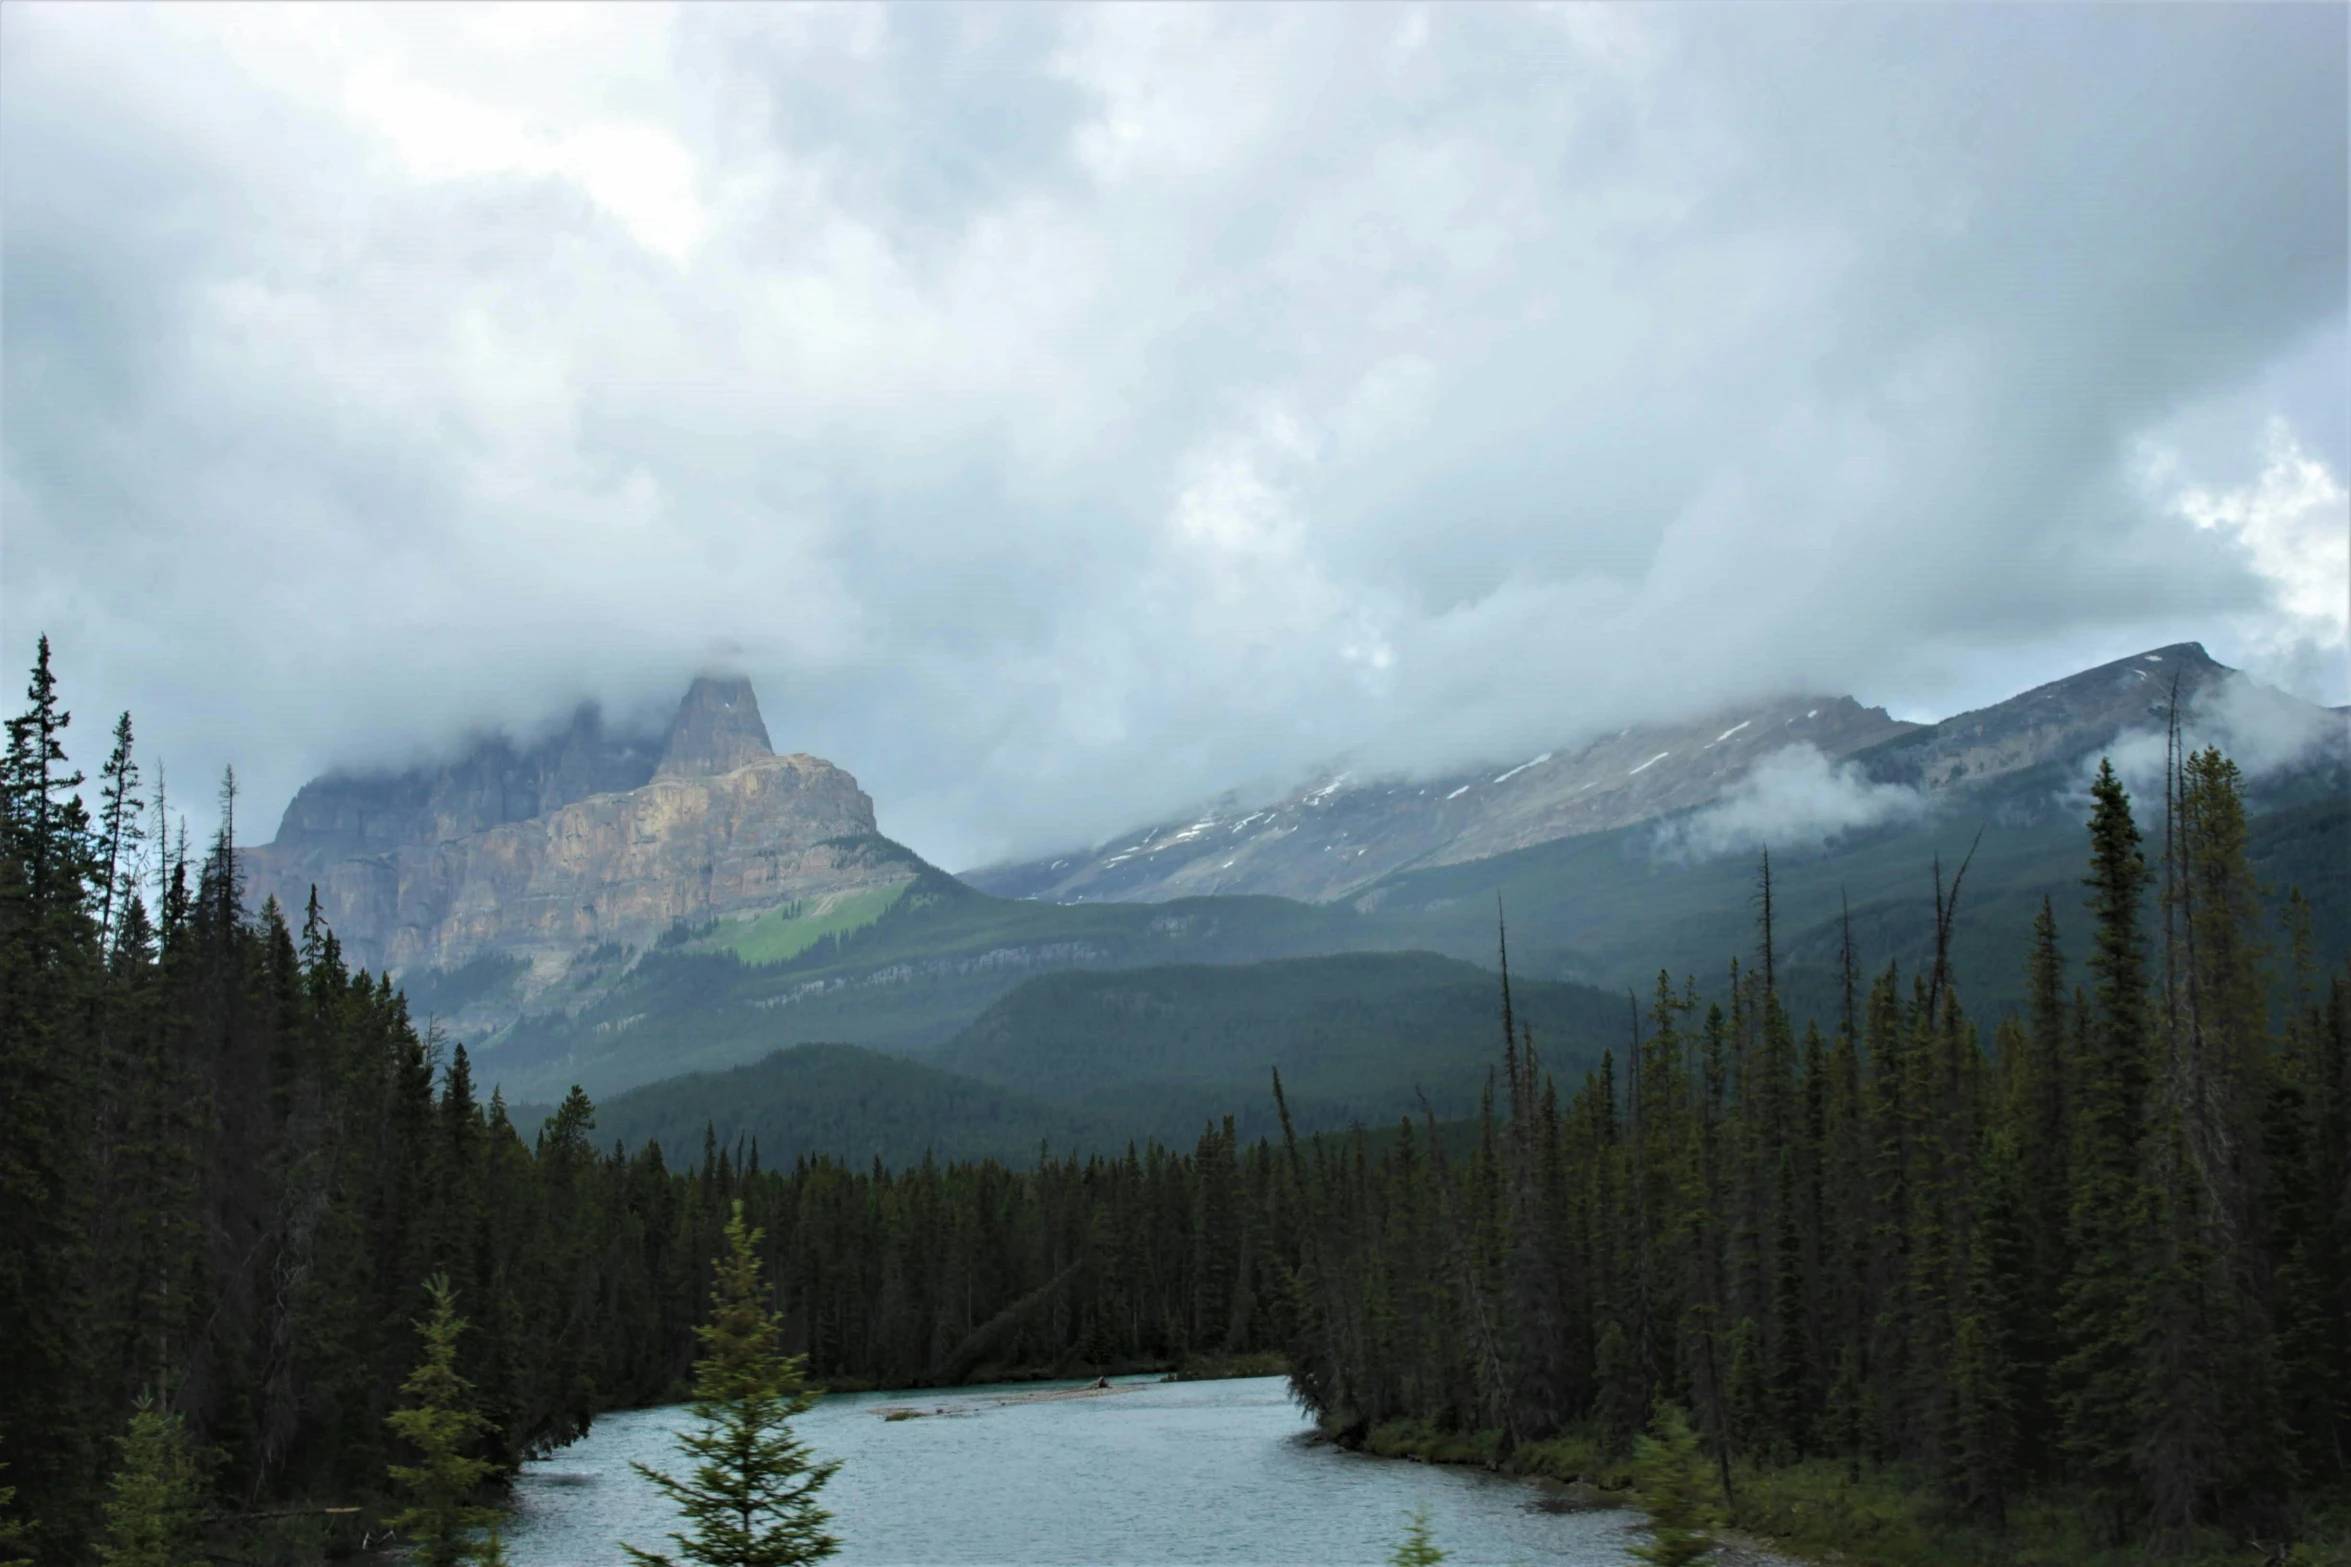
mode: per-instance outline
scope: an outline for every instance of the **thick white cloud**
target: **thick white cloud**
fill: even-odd
[[[2262,471],[2254,480],[2232,489],[2183,488],[2174,501],[2176,509],[2199,529],[2221,533],[2234,541],[2246,564],[2270,589],[2270,602],[2238,629],[2243,644],[2254,652],[2257,671],[2311,689],[2343,693],[2347,685],[2345,662],[2351,655],[2351,495],[2319,459],[2303,449],[2281,417],[2270,422]]]
[[[1,650],[18,665],[47,628],[87,725],[125,705],[183,780],[235,759],[260,817],[330,761],[400,760],[488,722],[525,727],[582,695],[657,710],[705,662],[752,673],[777,737],[857,771],[890,829],[947,863],[1099,831],[1345,750],[1383,766],[1434,763],[1803,684],[1932,714],[2137,646],[2192,636],[2328,700],[2344,701],[2342,567],[2306,563],[2342,516],[2346,22],[2339,8],[1783,9],[556,7],[100,8],[28,4],[0,12],[5,426],[0,426]]]
[[[1653,845],[1654,852],[1667,859],[1702,860],[1763,849],[1820,848],[1856,830],[1919,819],[1929,810],[1925,796],[1910,786],[1872,781],[1856,763],[1834,761],[1809,744],[1789,746],[1762,759],[1715,803],[1659,826]]]
[[[2258,782],[2283,769],[2314,764],[2331,755],[2338,763],[2351,759],[2351,717],[2314,707],[2240,673],[2208,689],[2192,704],[2184,702],[2179,745],[2187,755],[2214,746],[2238,765],[2247,779]],[[2090,785],[2102,761],[2108,761],[2133,794],[2161,799],[2169,737],[2159,728],[2128,730],[2075,763],[2069,800],[2085,810],[2090,802]]]

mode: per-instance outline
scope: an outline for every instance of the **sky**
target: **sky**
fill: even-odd
[[[655,725],[697,670],[749,674],[778,748],[819,753],[857,774],[888,833],[949,867],[1094,840],[1231,788],[1289,784],[1322,767],[1434,769],[1801,688],[1934,719],[2113,657],[2183,639],[2309,700],[2351,702],[2346,8],[2341,6],[1472,7],[94,6],[13,0],[0,10],[0,656],[20,671],[48,633],[86,766],[121,708],[188,803],[236,766],[242,840],[261,840],[305,777],[443,755],[484,728],[530,735],[584,699]]]

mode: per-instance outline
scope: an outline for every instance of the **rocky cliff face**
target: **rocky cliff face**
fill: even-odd
[[[635,789],[650,781],[664,750],[658,737],[610,734],[595,706],[580,707],[565,730],[533,746],[520,748],[503,736],[482,737],[446,766],[395,773],[334,773],[307,783],[288,805],[271,851],[300,854],[322,863],[347,854],[375,853],[455,839],[505,823],[529,820],[591,796]]]
[[[904,883],[914,872],[904,858],[873,853],[876,826],[872,803],[848,773],[811,755],[775,756],[747,681],[697,679],[660,746],[605,734],[589,709],[564,734],[528,751],[488,740],[446,767],[397,775],[333,775],[307,784],[289,807],[275,843],[244,852],[249,902],[275,896],[288,911],[301,910],[312,886],[352,961],[380,970],[449,969],[486,954],[513,954],[551,972],[583,948],[609,942],[646,946],[675,926]]]

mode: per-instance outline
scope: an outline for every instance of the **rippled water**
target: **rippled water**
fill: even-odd
[[[1546,1512],[1553,1489],[1467,1470],[1367,1458],[1306,1442],[1308,1427],[1279,1378],[1193,1383],[1143,1383],[1111,1397],[1021,1402],[1040,1385],[828,1397],[799,1422],[804,1440],[845,1465],[824,1493],[845,1564],[1385,1563],[1415,1505],[1427,1504],[1436,1541],[1454,1564],[1561,1564],[1614,1567],[1627,1561],[1633,1512]],[[507,1544],[516,1567],[603,1567],[624,1561],[616,1542],[663,1550],[672,1522],[663,1499],[627,1466],[633,1458],[676,1470],[670,1438],[685,1412],[675,1407],[607,1415],[586,1439],[521,1474]],[[885,1409],[949,1410],[949,1414],[889,1421]]]

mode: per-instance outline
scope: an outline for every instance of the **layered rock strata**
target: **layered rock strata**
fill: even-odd
[[[401,775],[333,775],[308,784],[290,805],[276,842],[244,852],[249,903],[274,896],[288,912],[302,909],[312,887],[351,960],[378,970],[451,969],[485,954],[521,955],[545,972],[598,943],[648,945],[673,927],[903,883],[914,874],[907,857],[879,850],[872,802],[847,772],[812,755],[773,755],[755,696],[745,680],[697,679],[659,747],[603,735],[590,713],[548,745],[521,752],[502,741],[485,742],[445,768]]]

